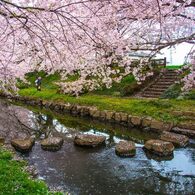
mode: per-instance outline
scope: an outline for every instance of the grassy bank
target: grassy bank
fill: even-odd
[[[113,83],[112,87],[110,88],[109,89],[103,86],[102,88],[92,92],[94,93],[92,94],[101,95],[120,96],[127,96],[131,95],[139,89],[139,86],[136,81],[133,75],[130,74],[130,75],[125,76],[121,81],[120,83]],[[56,73],[51,75],[47,75],[45,72],[41,71],[42,72],[37,72],[35,73],[33,72],[26,74],[26,78],[29,83],[27,84],[26,84],[19,80],[18,83],[18,88],[23,89],[34,87],[36,78],[39,76],[40,76],[43,78],[42,83],[42,87],[49,90],[54,90],[58,91],[59,89],[59,87],[54,83],[59,82],[61,82],[60,74],[56,72]],[[70,75],[66,81],[68,81],[70,82],[75,80],[76,76],[77,75],[72,75],[71,77]]]
[[[53,193],[49,192],[47,187],[45,183],[41,181],[35,180],[30,179],[29,175],[28,173],[24,171],[24,167],[26,164],[24,160],[24,162],[20,162],[13,160],[12,159],[12,153],[4,149],[0,146],[0,195],[47,195],[52,194],[59,195],[62,193]]]
[[[179,117],[174,115],[174,111],[190,111],[195,112],[195,101],[191,100],[183,100],[169,99],[171,100],[163,99],[140,99],[129,97],[123,97],[123,96],[132,94],[136,89],[136,81],[132,75],[125,76],[120,83],[114,83],[110,89],[103,89],[82,95],[79,97],[74,97],[58,93],[59,88],[54,84],[60,80],[60,74],[56,73],[52,75],[48,75],[43,72],[31,73],[27,74],[27,79],[30,84],[25,86],[22,82],[19,86],[20,89],[19,94],[23,96],[33,97],[32,98],[58,102],[65,103],[70,102],[68,103],[83,105],[91,106],[95,106],[101,110],[111,110],[119,112],[125,112],[133,115],[142,116],[149,116],[153,118],[165,121],[183,122],[192,120],[188,117],[182,116]],[[43,78],[42,87],[42,91],[37,91],[35,88],[34,83],[36,76],[40,76]],[[167,92],[169,97],[171,95],[175,97],[175,93],[179,90],[174,91],[173,89]]]
[[[25,89],[21,89],[19,93],[22,96],[26,96],[38,99],[54,101],[64,103],[68,102],[74,104],[84,105],[91,106],[95,106],[101,110],[111,110],[119,112],[125,112],[133,115],[144,116],[149,116],[153,118],[165,121],[171,121],[180,122],[189,121],[190,119],[186,117],[182,116],[179,117],[174,115],[174,111],[188,111],[195,112],[195,101],[191,100],[178,100],[148,99],[125,98],[109,96],[89,94],[83,95],[79,97],[74,97],[57,93],[56,89],[43,89],[42,91],[38,91],[33,87]]]

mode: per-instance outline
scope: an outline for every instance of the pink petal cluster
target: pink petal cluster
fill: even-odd
[[[190,73],[184,77],[183,81],[184,83],[184,87],[183,85],[182,91],[186,92],[191,90],[191,89],[195,88],[195,49],[191,54],[190,56],[191,60],[191,62]]]
[[[132,60],[128,54],[137,51],[149,51],[149,58],[154,55],[162,49],[169,46],[183,42],[194,42],[195,28],[194,30],[195,23],[194,0],[188,0],[184,1],[176,0],[113,0],[46,0],[0,0],[0,22],[1,26],[0,31],[0,89],[5,90],[10,87],[16,90],[14,86],[17,78],[25,79],[25,73],[35,70],[43,70],[50,74],[59,71],[65,80],[68,75],[79,74],[79,79],[71,83],[61,82],[60,85],[64,93],[72,93],[77,95],[86,89],[93,90],[103,84],[107,87],[110,87],[114,81],[120,81],[122,77],[132,72],[139,82],[144,81],[146,76],[153,73],[143,73],[143,62],[135,67],[132,66]],[[117,69],[110,66],[117,63]]]

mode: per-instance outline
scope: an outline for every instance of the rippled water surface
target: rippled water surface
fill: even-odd
[[[75,194],[101,194],[105,195],[114,194],[195,194],[195,141],[191,140],[189,146],[185,148],[179,148],[174,151],[174,156],[166,159],[160,159],[145,153],[142,148],[145,141],[151,138],[155,138],[157,135],[141,131],[137,129],[126,128],[107,123],[101,123],[88,118],[83,119],[78,117],[73,117],[66,114],[61,115],[43,110],[28,107],[28,109],[23,107],[6,104],[1,102],[0,107],[7,112],[15,113],[22,123],[29,127],[31,130],[30,132],[24,131],[22,135],[26,133],[33,134],[38,138],[32,150],[25,158],[29,160],[30,164],[35,165],[39,172],[39,178],[44,180],[51,188],[58,189]],[[95,134],[104,134],[107,138],[106,145],[99,148],[93,148],[89,149],[77,147],[73,143],[74,135],[80,132]],[[136,156],[132,158],[121,158],[115,155],[115,144],[121,140],[132,140],[136,142]],[[60,136],[64,138],[64,144],[61,150],[56,152],[43,151],[40,146],[40,140],[49,136]],[[3,114],[0,112],[0,120],[3,120]],[[0,131],[2,127],[0,124]]]

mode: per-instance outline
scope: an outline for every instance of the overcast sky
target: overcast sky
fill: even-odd
[[[161,57],[165,57],[167,58],[167,62],[168,64],[177,65],[182,65],[184,63],[186,55],[189,53],[193,46],[192,44],[183,43],[181,44],[180,44],[172,48],[172,52],[171,52],[171,49],[165,49],[161,51],[162,55],[157,55],[157,58]],[[171,57],[170,59],[171,54],[172,53],[172,63],[171,62]],[[195,50],[195,45],[194,48]]]

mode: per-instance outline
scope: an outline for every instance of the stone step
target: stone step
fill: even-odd
[[[164,72],[164,74],[178,74],[178,72],[174,71],[168,71]]]
[[[149,90],[145,91],[146,95],[148,93],[157,94],[161,94],[162,92],[163,91],[155,90]]]
[[[164,75],[178,75],[178,73],[176,72],[168,72],[164,73]]]
[[[158,88],[160,88],[163,87],[161,88],[165,87],[163,88],[168,87],[166,88],[170,87],[171,84],[165,83],[155,83],[155,86]]]
[[[178,73],[174,72],[167,72],[162,75],[178,75]]]
[[[151,86],[151,88],[165,89],[165,90],[170,86],[164,85],[166,86],[160,85],[155,85],[157,84]]]
[[[168,78],[164,77],[166,78],[163,77],[158,80],[170,81],[174,82],[178,80],[177,78]]]
[[[159,96],[159,94],[153,93],[146,93],[146,92],[142,95],[147,96]]]
[[[172,82],[166,82],[162,81],[158,81],[154,84],[159,85],[172,85],[174,83]]]
[[[162,88],[156,87],[151,86],[151,87],[146,90],[149,91],[161,91],[162,92],[166,90],[166,88]]]
[[[172,79],[178,79],[178,77],[176,76],[167,76],[165,75],[159,78]]]
[[[160,78],[159,77],[157,81],[150,86],[148,86],[150,87],[144,90],[142,94],[144,94],[141,96],[145,97],[156,98],[160,97],[163,93],[165,91],[179,79],[178,77],[179,73],[174,70],[166,70]]]
[[[179,73],[177,71],[173,70],[168,70],[164,73]]]
[[[159,96],[154,96],[148,95],[144,95],[141,97],[148,98],[159,98]]]
[[[162,89],[167,89],[172,85],[166,85],[168,84],[164,85],[160,84],[161,85],[155,85],[155,88],[162,88],[160,89],[164,88]]]
[[[171,75],[173,76],[169,75],[165,75],[159,78],[173,79],[178,79],[178,76],[176,75]]]
[[[177,72],[173,69],[166,69],[167,72]]]
[[[167,74],[163,74],[163,76],[170,76],[170,77],[174,76],[178,76],[178,74],[176,73],[165,73]]]
[[[161,79],[157,81],[159,82],[164,82],[167,83],[165,82],[171,83],[175,83],[176,79],[168,79],[161,78]]]
[[[179,73],[177,71],[173,70],[166,70],[165,73],[170,72]]]
[[[161,95],[162,93],[163,92],[155,91],[148,91],[143,94],[156,95]]]
[[[167,80],[174,81],[178,79],[176,78],[166,77],[162,77],[158,80]]]
[[[144,93],[143,96],[144,97],[150,97],[154,98],[152,97],[156,98],[160,97],[161,94],[155,94],[151,93],[153,94]]]

